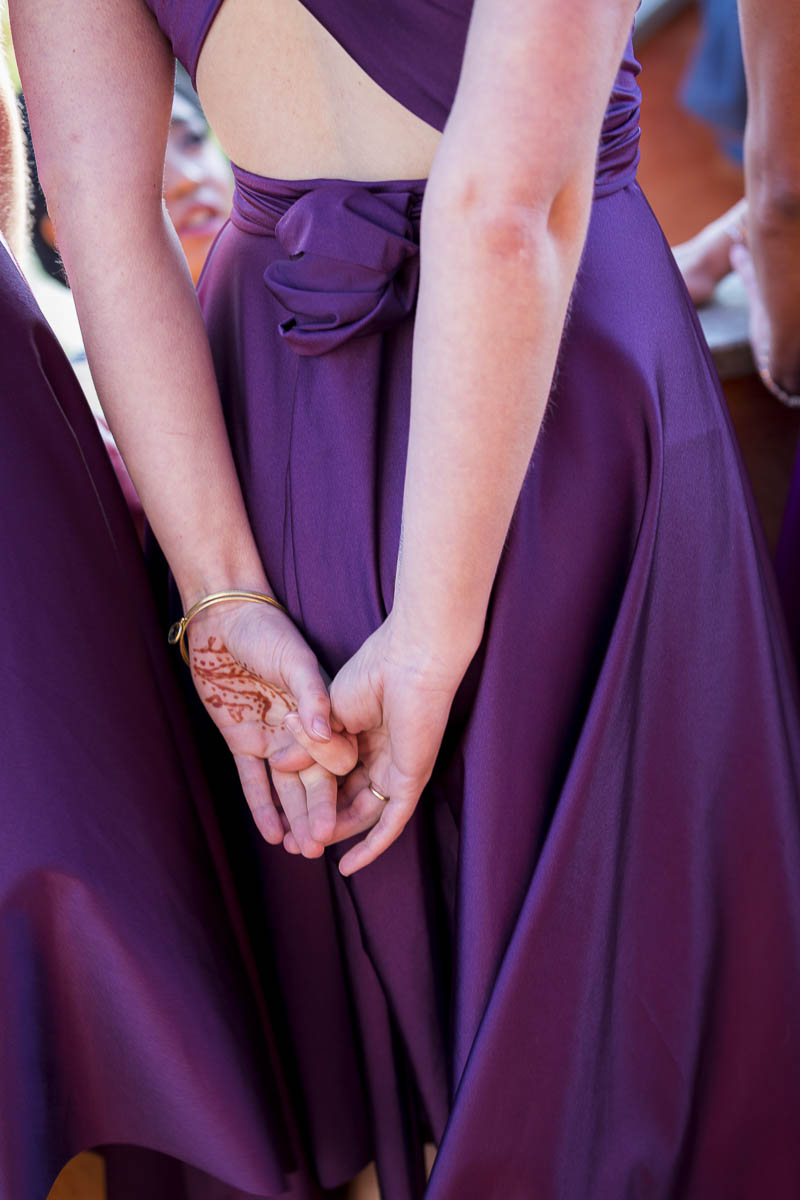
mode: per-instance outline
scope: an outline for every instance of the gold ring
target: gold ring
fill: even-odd
[[[389,801],[390,797],[380,792],[370,780],[368,786],[373,795],[379,800],[385,803]]]

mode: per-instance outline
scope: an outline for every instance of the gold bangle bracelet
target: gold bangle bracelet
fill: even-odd
[[[187,612],[169,628],[167,638],[169,645],[178,645],[185,664],[190,665],[189,657],[185,642],[185,637],[188,626],[192,619],[204,610],[218,603],[237,600],[246,602],[263,603],[277,608],[286,614],[286,608],[272,597],[261,593],[243,590],[231,590],[212,593],[193,604]]]

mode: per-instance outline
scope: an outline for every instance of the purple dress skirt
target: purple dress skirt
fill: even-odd
[[[775,557],[775,562],[778,584],[796,660],[800,665],[800,452],[795,463]]]
[[[340,1184],[371,1156],[377,1160],[385,1200],[419,1200],[423,1141],[440,1144],[428,1200],[712,1200],[795,1199],[800,1193],[800,743],[794,678],[772,577],[721,394],[686,294],[660,230],[635,180],[637,93],[627,58],[603,129],[594,206],[547,415],[502,557],[483,642],[457,697],[435,774],[405,834],[377,863],[346,882],[334,870],[339,849],[316,862],[293,860],[259,842],[238,801],[221,814],[281,1035],[277,1040],[310,1167],[324,1188]],[[214,246],[199,288],[246,502],[269,577],[331,674],[340,667],[391,609],[405,458],[422,184],[272,181],[238,169],[233,215]]]
[[[0,237],[0,565],[0,682],[3,704],[0,828],[0,1197],[4,1200],[44,1200],[57,1173],[72,1155],[88,1147],[125,1142],[192,1164],[196,1181],[218,1175],[259,1196],[279,1191],[297,1154],[270,1028],[225,851],[151,595],[136,534],[96,425],[65,357]],[[177,1200],[179,1192],[155,1192],[152,1200]]]

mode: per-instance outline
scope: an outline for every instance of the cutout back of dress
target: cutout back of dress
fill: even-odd
[[[369,0],[297,0],[328,32],[377,85],[416,116],[439,131],[443,129],[456,92],[473,0]],[[599,196],[615,190],[634,179],[638,162],[638,119],[640,94],[636,79],[639,69],[629,40],[609,101],[600,142],[595,192]],[[195,80],[199,56],[208,33],[225,0],[146,0],[179,59]]]

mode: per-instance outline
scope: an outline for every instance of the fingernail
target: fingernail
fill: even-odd
[[[319,715],[312,720],[312,728],[315,734],[325,740],[330,740],[331,736],[331,730],[327,721]]]

